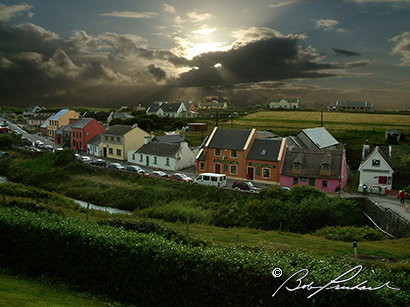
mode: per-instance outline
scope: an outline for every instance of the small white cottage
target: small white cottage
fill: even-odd
[[[391,155],[391,146],[383,146],[385,147],[376,146],[373,148],[369,145],[364,145],[363,150],[362,156],[363,160],[358,169],[360,173],[359,185],[358,189],[361,193],[366,185],[368,192],[373,193],[385,194],[387,190],[391,190],[392,188],[393,175],[394,171],[389,162],[389,158]]]

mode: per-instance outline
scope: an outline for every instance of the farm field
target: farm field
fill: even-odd
[[[298,130],[308,128],[320,127],[322,122],[322,115],[321,111],[259,111],[233,120],[233,124],[236,129],[243,129],[249,127],[278,131],[289,130]],[[333,112],[323,112],[323,125],[328,131],[363,130],[383,130],[387,128],[405,131],[410,131],[410,119],[409,115],[401,114],[360,113]],[[231,122],[224,122],[229,126]]]

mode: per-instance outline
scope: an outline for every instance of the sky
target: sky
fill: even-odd
[[[216,98],[237,106],[267,104],[274,99],[299,99],[302,108],[323,108],[336,100],[356,100],[373,102],[375,109],[405,109],[410,108],[410,0],[218,0],[163,1],[119,0],[28,0],[24,2],[0,0],[0,104],[11,106],[38,105],[48,107],[82,106],[112,108],[123,106],[149,105],[155,101],[189,100],[195,102]]]

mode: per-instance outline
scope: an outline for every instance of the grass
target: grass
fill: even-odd
[[[239,228],[222,228],[197,224],[189,224],[189,235],[196,237],[209,242],[227,247],[232,247],[236,245],[245,246],[252,248],[264,248],[268,250],[274,250],[278,248],[284,249],[296,250],[308,253],[317,257],[335,257],[341,259],[352,259],[353,255],[353,246],[351,242],[332,241],[327,239],[309,234],[304,235],[282,231],[266,231],[253,229]],[[400,239],[390,240],[386,239],[381,241],[368,241],[358,242],[358,253],[363,264],[374,264],[375,260],[378,260],[378,265],[395,268],[397,263],[401,263],[400,268],[410,272],[410,248],[409,239]],[[171,227],[174,230],[180,233],[186,233],[187,223],[177,223],[161,222],[167,228]]]
[[[118,303],[112,302],[94,297],[84,293],[78,293],[70,290],[63,286],[58,287],[42,282],[33,280],[19,276],[10,275],[4,272],[0,272],[0,306],[15,307],[33,307],[31,306],[52,307],[68,306],[77,307],[90,307],[125,306]]]

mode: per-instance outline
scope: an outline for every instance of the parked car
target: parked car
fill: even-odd
[[[83,163],[88,163],[92,161],[93,160],[89,157],[87,156],[83,156],[78,160]]]
[[[91,165],[95,165],[105,167],[107,164],[105,160],[101,159],[97,159],[90,162]]]
[[[125,170],[125,167],[123,166],[119,163],[111,163],[106,167],[120,170]]]
[[[194,183],[199,184],[211,186],[224,187],[227,185],[227,179],[226,175],[222,174],[210,173],[204,173],[199,175],[195,178]]]
[[[45,145],[44,143],[40,141],[40,142],[37,143],[36,146],[41,149],[44,149]]]
[[[261,187],[255,186],[252,182],[248,181],[237,180],[232,184],[232,188],[235,190],[241,190],[250,192],[254,193],[258,193],[260,191]]]
[[[75,155],[74,153],[74,156],[76,160],[80,160],[81,156],[82,155],[80,155],[76,153]]]
[[[133,165],[129,165],[131,166],[126,166],[126,169],[127,171],[136,172],[139,174],[145,174],[145,172],[141,167]]]
[[[44,148],[45,150],[52,151],[54,150],[52,146],[50,145],[45,145]]]
[[[168,176],[165,172],[159,171],[153,171],[149,174],[152,176],[160,178],[169,178],[169,174]]]
[[[193,182],[193,179],[182,173],[175,173],[171,175],[170,178],[174,180],[182,181],[187,182]]]

